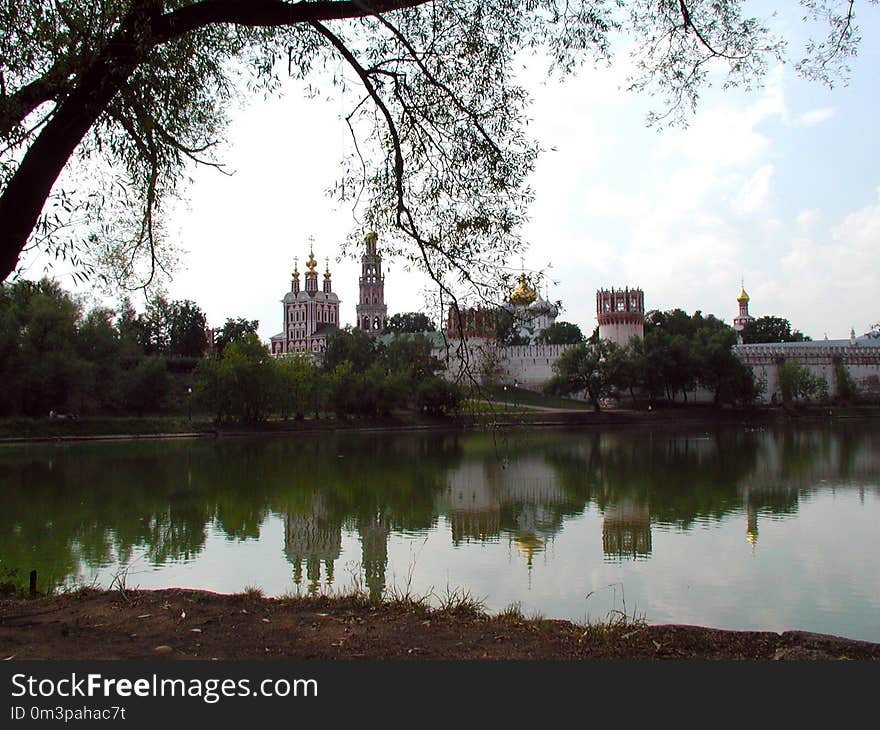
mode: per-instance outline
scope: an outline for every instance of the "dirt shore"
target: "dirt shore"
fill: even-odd
[[[0,659],[296,659],[363,659],[526,660],[533,659],[608,660],[706,659],[715,660],[880,660],[880,644],[795,631],[785,632],[728,631],[702,627],[618,622],[581,626],[566,621],[526,619],[513,610],[493,617],[468,607],[438,610],[405,600],[373,605],[358,597],[269,599],[255,593],[228,595],[180,589],[153,591],[84,591],[43,598],[0,597]]]

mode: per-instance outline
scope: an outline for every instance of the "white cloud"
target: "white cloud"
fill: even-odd
[[[809,128],[822,123],[832,118],[836,113],[836,109],[832,107],[826,107],[811,110],[803,113],[797,116],[794,121],[796,126]]]
[[[733,202],[733,210],[745,214],[755,213],[767,205],[770,194],[774,168],[773,164],[763,164],[749,178],[741,188]]]

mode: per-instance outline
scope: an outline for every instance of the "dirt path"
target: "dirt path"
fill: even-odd
[[[103,592],[91,590],[42,599],[0,598],[0,659],[102,659],[195,658],[244,659],[267,658],[312,659],[789,659],[801,660],[880,659],[880,645],[800,632],[736,632],[689,626],[609,625],[585,627],[563,621],[529,620],[514,614],[491,617],[469,609],[438,611],[404,602],[373,606],[358,598],[268,599],[253,594],[222,595],[199,591],[174,589],[159,591]]]

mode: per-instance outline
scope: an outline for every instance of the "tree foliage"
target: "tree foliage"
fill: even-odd
[[[763,316],[747,323],[741,333],[743,344],[794,342],[808,341],[811,339],[798,330],[793,330],[789,320],[774,316]]]
[[[540,344],[560,345],[565,344],[576,344],[582,342],[586,339],[578,326],[572,323],[562,321],[555,322],[540,332],[535,341]]]
[[[388,242],[387,251],[429,272],[448,296],[454,283],[497,288],[499,270],[520,246],[519,231],[533,195],[527,184],[539,147],[525,134],[528,96],[514,74],[525,53],[537,52],[563,74],[588,59],[610,59],[614,33],[627,34],[635,61],[629,88],[657,93],[665,100],[654,118],[681,122],[695,106],[700,89],[717,80],[727,86],[759,84],[770,62],[782,56],[783,44],[761,20],[749,17],[740,0],[698,1],[508,0],[499,4],[472,0],[321,0],[295,3],[282,0],[37,0],[5,4],[0,19],[0,143],[0,279],[12,274],[24,249],[42,249],[74,262],[80,270],[120,282],[147,282],[174,263],[163,237],[163,213],[195,164],[221,165],[214,153],[226,127],[229,101],[249,91],[276,93],[284,73],[341,96],[356,152],[346,161],[335,193]],[[797,68],[810,78],[833,79],[859,44],[854,1],[800,0],[807,13],[829,25],[828,39],[811,42]]]
[[[382,334],[418,333],[436,331],[436,326],[425,313],[418,312],[396,313],[386,321],[386,325]]]

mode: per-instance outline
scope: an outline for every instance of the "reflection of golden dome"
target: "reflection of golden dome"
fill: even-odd
[[[369,244],[373,243],[373,244],[377,242],[378,236],[375,231],[369,231],[365,236],[365,242]]]
[[[758,535],[756,530],[750,530],[747,530],[746,537],[747,535],[747,540],[750,544],[754,545],[757,543]]]
[[[740,295],[737,299],[737,301],[741,303],[749,301],[749,297],[744,288],[743,287]]]
[[[544,541],[538,536],[531,534],[526,535],[519,535],[514,537],[513,541],[519,551],[522,555],[530,560],[534,553],[542,551],[544,547]]]
[[[519,276],[519,282],[517,286],[510,295],[510,302],[515,305],[526,306],[534,302],[537,297],[537,292],[527,283],[525,274],[524,273]]]

